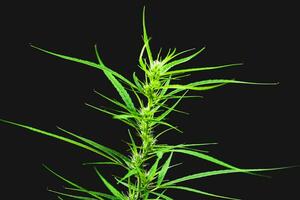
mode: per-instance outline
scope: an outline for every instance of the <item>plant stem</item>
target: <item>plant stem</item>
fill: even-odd
[[[148,199],[149,193],[149,186],[152,180],[149,180],[148,167],[149,163],[146,162],[149,160],[149,155],[153,149],[154,144],[155,145],[156,141],[153,136],[154,116],[157,110],[156,108],[157,104],[157,100],[156,93],[155,84],[159,83],[159,76],[155,77],[151,76],[151,69],[149,70],[150,74],[146,74],[144,86],[144,93],[146,97],[147,101],[147,106],[141,106],[140,111],[141,118],[137,122],[139,126],[138,131],[140,137],[142,142],[138,153],[132,152],[133,167],[140,171],[135,175],[136,180],[137,190],[135,195],[136,199],[134,200],[144,200]]]

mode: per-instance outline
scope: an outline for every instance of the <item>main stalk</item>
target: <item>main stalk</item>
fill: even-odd
[[[160,85],[160,76],[159,72],[160,62],[154,61],[153,65],[150,65],[148,73],[146,73],[145,84],[144,82],[143,92],[146,98],[146,102],[145,106],[142,105],[140,109],[140,117],[137,121],[138,127],[138,133],[141,139],[141,145],[137,153],[133,152],[132,156],[132,160],[133,168],[139,170],[135,177],[136,179],[136,191],[132,200],[144,200],[148,199],[151,182],[149,175],[149,155],[153,150],[153,146],[155,145],[156,141],[153,134],[154,125],[155,125],[154,117],[159,107],[158,102],[158,96],[159,90],[157,89]]]

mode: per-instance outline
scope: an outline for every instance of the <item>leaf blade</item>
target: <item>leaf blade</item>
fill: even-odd
[[[124,155],[117,151],[106,146],[100,144],[89,139],[85,138],[73,133],[62,128],[57,126],[58,129],[66,133],[71,135],[76,138],[79,139],[84,142],[90,145],[99,150],[104,152],[109,155],[116,158],[121,159],[126,163],[127,162],[129,162],[129,159]]]
[[[169,168],[173,154],[171,151],[170,155],[166,161],[163,165],[161,169],[158,174],[157,183],[156,185],[158,186],[156,187],[160,186],[163,181],[166,174]]]
[[[240,66],[244,64],[242,63],[235,63],[231,64],[221,65],[216,66],[206,67],[200,67],[192,68],[177,70],[169,71],[163,74],[166,75],[171,75],[185,73],[201,71],[212,70],[220,69],[225,68],[237,66]]]
[[[202,195],[214,197],[219,198],[231,200],[239,200],[241,199],[229,197],[220,195],[217,195],[212,193],[206,192],[198,189],[190,188],[192,187],[178,186],[170,186],[165,188],[169,188],[183,190],[195,193],[202,194]]]
[[[107,155],[91,147],[76,141],[62,136],[60,136],[56,134],[39,129],[33,127],[18,123],[6,120],[0,119],[0,123],[1,122],[19,127],[44,135],[60,140],[74,145],[90,151],[102,156],[114,162],[115,162],[115,160]]]
[[[200,50],[189,56],[182,58],[176,60],[168,63],[165,66],[164,64],[163,71],[165,73],[169,70],[175,66],[176,66],[183,63],[187,62],[198,55],[199,54],[205,50],[205,47],[201,48]]]
[[[105,69],[104,73],[118,92],[125,104],[127,105],[128,109],[134,111],[135,109],[135,107],[132,101],[130,96],[126,90],[122,85],[115,77],[110,71],[106,70]],[[95,51],[98,61],[101,66],[104,66],[104,64],[102,60],[101,59],[96,46],[95,47]]]
[[[51,173],[62,180],[70,185],[83,191],[83,192],[88,194],[96,198],[96,199],[103,200],[104,200],[103,198],[98,196],[86,189],[71,181],[65,178],[52,170],[47,166],[43,164],[43,167]]]
[[[103,72],[106,71],[110,72],[111,73],[115,76],[123,81],[129,85],[134,88],[136,88],[136,86],[130,81],[122,75],[107,67],[103,65],[100,65],[96,63],[89,61],[73,57],[60,54],[50,51],[44,49],[33,45],[29,45],[33,48],[43,52],[60,58],[66,60],[72,61],[78,63],[79,63],[95,68],[102,70]]]
[[[148,37],[146,27],[146,22],[145,17],[146,19],[145,14],[146,16],[145,12],[146,13],[145,9],[146,10],[144,6],[143,11],[143,17],[142,21],[143,27],[143,38],[145,46],[149,61],[150,65],[154,64],[153,63],[153,59],[151,49],[149,43],[150,39]]]
[[[102,181],[104,184],[113,195],[120,199],[125,199],[123,195],[113,186],[102,176],[96,168],[94,168],[96,172],[96,173]]]

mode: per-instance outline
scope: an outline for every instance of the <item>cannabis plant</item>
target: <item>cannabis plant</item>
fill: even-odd
[[[204,191],[199,188],[188,187],[182,184],[192,180],[214,176],[235,173],[243,173],[262,176],[259,172],[283,168],[253,169],[243,169],[220,160],[207,154],[198,148],[214,143],[184,144],[171,145],[159,143],[159,137],[171,131],[183,132],[166,118],[173,112],[181,112],[175,108],[183,99],[199,97],[188,95],[188,91],[206,91],[229,84],[248,84],[271,85],[275,83],[258,83],[228,79],[215,79],[201,80],[183,84],[179,81],[191,73],[233,67],[242,65],[238,63],[207,67],[179,68],[178,66],[189,61],[204,51],[204,47],[196,51],[192,49],[179,52],[175,49],[169,49],[164,56],[161,49],[157,55],[153,55],[150,46],[150,39],[147,34],[144,8],[143,15],[143,45],[138,60],[138,66],[144,75],[140,77],[134,72],[131,78],[125,77],[106,65],[99,55],[96,45],[95,51],[97,63],[60,54],[31,45],[34,48],[43,52],[60,58],[78,63],[101,70],[119,94],[119,99],[109,97],[95,90],[95,94],[110,102],[114,107],[109,109],[85,103],[88,107],[104,113],[128,125],[128,152],[122,153],[116,150],[60,127],[56,128],[68,136],[63,136],[59,134],[46,131],[27,125],[1,119],[1,122],[13,125],[47,136],[66,142],[99,155],[104,160],[100,162],[84,163],[92,166],[100,180],[108,191],[94,191],[84,187],[64,177],[47,166],[43,166],[50,172],[67,184],[66,191],[49,190],[57,195],[58,199],[105,200],[172,200],[169,190],[180,190],[223,199],[238,199]],[[166,178],[169,170],[173,169],[177,166],[172,159],[175,154],[182,154],[206,161],[223,168],[219,170],[203,171],[176,178],[170,180]],[[100,173],[100,169],[109,166],[124,168],[125,173],[114,177],[114,183],[108,181],[107,176]],[[159,133],[157,127],[161,127]]]

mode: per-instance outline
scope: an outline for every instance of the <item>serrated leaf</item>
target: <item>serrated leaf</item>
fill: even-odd
[[[163,72],[165,73],[175,66],[176,66],[183,63],[187,62],[199,54],[206,49],[205,48],[204,46],[202,49],[201,49],[195,53],[189,56],[179,59],[176,60],[168,63],[163,66]]]
[[[170,85],[166,87],[174,89],[178,89],[178,91],[169,94],[175,95],[174,94],[174,93],[179,92],[183,90],[196,90],[200,91],[204,90],[208,90],[225,85],[226,84],[239,84],[258,85],[275,85],[279,83],[264,83],[254,82],[242,81],[226,79],[210,79],[208,80],[199,81],[191,83],[190,83],[186,85],[180,85],[178,84],[174,85]]]
[[[211,156],[207,155],[206,154],[191,150],[181,149],[174,149],[171,151],[184,154],[193,156],[210,162],[215,164],[231,169],[240,170],[242,170],[234,166],[222,161]]]
[[[96,168],[94,168],[97,174],[104,184],[113,195],[118,198],[122,200],[123,199],[125,200],[125,197],[113,186],[102,176]]]
[[[168,170],[170,165],[173,153],[170,153],[170,155],[166,161],[163,165],[161,169],[158,174],[157,182],[156,186],[157,184],[157,187],[159,187],[163,181]]]
[[[110,115],[114,117],[120,114],[113,113],[107,110],[97,107],[87,103],[84,104],[87,105],[87,106],[96,110]],[[115,118],[116,119],[117,119],[125,123],[134,128],[136,128],[135,124],[129,120],[127,118],[127,120]]]
[[[92,196],[96,198],[96,199],[103,200],[104,200],[104,199],[98,196],[86,189],[71,181],[67,179],[55,172],[45,165],[43,165],[44,168],[54,175],[70,185],[81,190],[83,190],[81,191]]]
[[[174,128],[169,128],[167,129],[166,129],[162,131],[155,136],[155,140],[156,139],[162,135],[173,129]]]
[[[145,14],[145,6],[143,9],[143,18],[142,22],[143,26],[143,38],[145,46],[149,61],[150,65],[153,64],[153,59],[151,49],[149,43],[149,39],[147,33],[146,27]]]
[[[136,169],[132,169],[128,171],[125,176],[124,176],[119,180],[118,180],[117,184],[118,184],[128,178],[129,178],[134,175],[138,173]]]
[[[133,75],[133,79],[135,84],[140,92],[144,91],[143,90],[143,86],[140,84],[142,83],[136,75],[134,71]]]
[[[169,86],[172,78],[172,76],[169,76],[168,78],[163,85],[165,88],[162,88],[162,89],[159,95],[160,98],[163,98],[166,93],[168,89],[167,86]]]
[[[134,111],[135,109],[135,107],[132,101],[130,96],[126,90],[122,85],[114,76],[110,71],[105,70],[104,73],[109,80],[110,80],[112,84],[118,92],[121,97],[126,105],[128,109]],[[104,64],[100,57],[97,49],[95,45],[95,50],[98,61],[101,66],[104,66]]]
[[[96,55],[98,61],[101,66],[105,66],[103,61],[102,60],[98,51],[97,45],[95,43],[94,48]]]
[[[122,85],[110,72],[104,71],[104,72],[107,77],[111,82],[116,89],[126,105],[129,110],[134,111],[135,111],[135,107],[132,101],[130,96],[126,90]]]
[[[102,151],[112,157],[120,161],[121,160],[126,163],[130,161],[126,156],[115,150],[100,144],[89,139],[85,138],[73,133],[62,128],[57,126],[58,129],[70,135],[71,135],[76,138],[81,140],[82,141],[99,150]]]
[[[148,181],[149,181],[151,182],[153,178],[154,178],[157,171],[159,162],[161,159],[163,155],[163,152],[158,152],[156,153],[157,155],[157,160],[156,158],[155,162],[150,169],[148,173]]]
[[[191,84],[186,85],[182,85],[176,84],[167,86],[166,88],[169,89],[177,89],[177,90],[170,92],[171,93],[167,95],[171,97],[175,94],[182,91],[189,90],[203,91],[212,89],[225,85],[225,83],[220,83],[222,84],[218,84],[206,86],[194,86]],[[161,88],[165,88],[164,86]]]
[[[132,152],[133,154],[137,154],[138,153],[137,146],[133,137],[129,129],[128,128],[128,133],[131,143],[130,143],[132,148]]]
[[[171,113],[182,99],[187,92],[187,91],[181,96],[182,97],[178,99],[172,106],[159,116],[155,118],[157,119],[156,120],[160,121],[162,120]]]
[[[59,195],[67,197],[74,199],[85,200],[96,200],[96,198],[87,197],[83,196],[75,195],[70,194],[57,191],[49,189],[48,190],[48,191],[53,193]]]
[[[167,96],[164,98],[162,99],[169,99],[167,100],[174,99],[178,99],[182,98],[183,99],[198,98],[203,98],[203,96],[197,95],[187,95],[182,97],[182,96],[177,95],[173,95],[171,96]],[[189,114],[187,113],[186,113],[184,114]]]
[[[143,101],[142,100],[139,95],[137,91],[133,90],[132,90],[136,97],[139,103],[140,106],[141,107],[139,108],[144,107]],[[143,95],[143,92],[142,93]]]
[[[109,111],[95,106],[88,103],[85,103],[85,105],[98,111],[100,111],[106,114],[113,116],[117,115],[118,114]]]
[[[144,61],[143,56],[145,49],[148,44],[149,40],[145,43],[145,42],[144,40],[144,44],[141,50],[139,57],[139,66],[145,73],[146,74],[148,73],[146,61]]]
[[[119,114],[112,117],[115,119],[122,119],[126,120],[130,118],[135,118],[135,116],[128,114]]]
[[[159,124],[167,126],[177,131],[178,132],[182,133],[184,131],[182,131],[176,127],[168,123],[163,121],[151,120],[154,126],[154,124]]]
[[[111,162],[104,162],[98,161],[100,162],[87,162],[81,164],[83,165],[121,165],[119,163]]]
[[[174,199],[168,196],[164,195],[164,192],[167,190],[163,191],[162,193],[151,192],[150,190],[150,193],[158,197],[154,200],[159,200],[161,198],[165,200],[172,200]]]
[[[114,99],[112,99],[99,92],[95,90],[94,91],[95,93],[105,99],[106,99],[116,105],[128,111],[130,111],[125,105]]]
[[[133,186],[126,183],[125,182],[120,180],[119,178],[115,177],[115,178],[119,184],[120,184],[128,188],[132,187]]]
[[[228,79],[209,79],[207,80],[199,81],[188,84],[188,85],[193,86],[199,86],[215,84],[229,84],[227,83],[234,84],[242,84],[259,85],[275,85],[279,83],[263,83],[255,82],[243,81]]]
[[[175,75],[185,73],[195,72],[200,71],[213,70],[225,68],[237,66],[240,66],[244,64],[242,63],[232,63],[234,64],[229,64],[216,66],[208,67],[204,67],[192,68],[177,70],[169,71],[163,74],[164,75]]]
[[[233,200],[239,200],[241,199],[229,197],[218,195],[211,193],[206,192],[198,189],[190,188],[192,187],[178,186],[168,186],[170,187],[165,187],[168,188],[173,189],[184,190],[190,192],[201,194],[207,196],[209,196],[219,198]]]
[[[17,123],[6,120],[0,119],[0,122],[16,126],[29,130],[33,132],[39,133],[39,134],[48,136],[74,145],[84,149],[88,150],[104,157],[114,162],[118,162],[112,157],[107,155],[106,154],[91,147],[76,141],[53,133],[42,130],[29,126],[22,124]]]
[[[101,197],[102,197],[113,200],[118,200],[115,196],[108,194],[95,191],[89,190],[89,192]],[[72,188],[65,187],[64,189],[72,191],[80,192],[84,192],[84,191],[80,189]]]
[[[36,46],[32,45],[30,45],[31,47],[41,51],[48,54],[61,58],[67,60],[79,63],[95,68],[102,70],[103,72],[106,71],[110,72],[112,74],[129,85],[134,88],[136,88],[137,87],[122,75],[103,65],[98,64],[93,62],[81,59],[68,56],[60,54],[50,51],[46,50]]]
[[[164,183],[161,187],[174,185],[180,183],[191,180],[204,178],[212,176],[222,175],[234,173],[247,173],[254,172],[271,171],[281,169],[285,169],[283,168],[271,168],[267,169],[232,169],[218,170],[203,172],[197,173],[190,175],[189,175]]]

